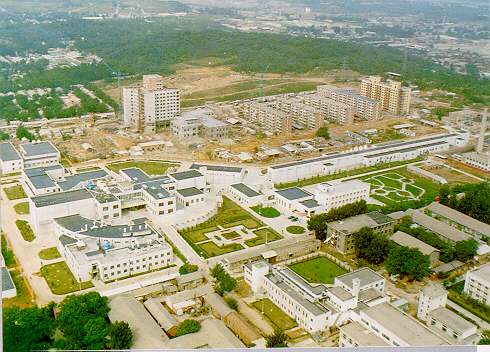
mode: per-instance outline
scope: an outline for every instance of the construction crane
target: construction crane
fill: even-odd
[[[102,60],[101,62],[107,67],[110,69],[113,74],[117,76],[118,81],[118,85],[119,103],[118,101],[119,107],[119,113],[121,113],[122,105],[122,100],[121,81],[121,76],[127,75],[124,73],[122,73],[118,70],[117,72],[104,61]]]
[[[259,94],[260,100],[262,100],[263,94],[263,77],[265,73],[268,69],[270,65],[270,62],[265,69],[260,74],[260,89]]]

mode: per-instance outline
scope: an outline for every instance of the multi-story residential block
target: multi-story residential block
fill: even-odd
[[[316,130],[324,125],[324,121],[325,117],[323,111],[309,104],[306,104],[302,101],[298,99],[294,98],[279,97],[275,99],[276,108],[282,111],[291,116],[292,120],[292,124],[294,124],[299,127],[304,128]]]
[[[158,75],[143,75],[143,87],[135,87],[123,88],[124,121],[126,125],[134,127],[138,129],[144,129],[148,132],[153,132],[158,125],[166,125],[176,116],[180,113],[180,90],[175,88],[166,88],[163,86],[162,77]]]
[[[462,231],[470,234],[475,237],[480,238],[483,236],[490,236],[490,225],[481,222],[469,216],[458,211],[441,204],[437,202],[432,202],[426,209],[428,210],[431,216],[437,216],[439,220],[443,221],[454,227],[461,229]]]
[[[20,155],[23,160],[23,168],[26,169],[40,167],[44,167],[53,166],[59,164],[61,157],[60,152],[49,141],[37,142],[31,142],[33,143],[23,144],[19,146]]]
[[[11,173],[20,172],[23,168],[23,160],[17,151],[10,142],[4,142],[0,144],[0,153],[1,171],[3,175]]]
[[[446,306],[448,292],[441,287],[436,285],[428,285],[422,289],[420,294],[417,312],[417,316],[420,320],[427,321],[429,312],[437,308]]]
[[[324,97],[331,99],[337,102],[345,104],[354,108],[354,116],[368,120],[377,120],[381,118],[381,102],[340,88],[328,85],[317,86],[317,94]]]
[[[303,100],[304,104],[311,106],[319,110],[323,113],[325,119],[344,125],[346,124],[350,124],[354,122],[354,107],[334,100],[326,97],[319,94],[308,94],[301,97]]]
[[[490,305],[490,301],[488,298],[490,286],[490,263],[488,263],[473,269],[466,272],[465,277],[465,283],[463,292],[470,297],[474,299],[487,305]]]
[[[374,211],[369,213],[356,216],[340,221],[331,222],[327,224],[327,241],[331,241],[335,245],[336,249],[342,253],[353,253],[355,249],[353,242],[352,234],[363,227],[369,227],[373,229],[374,233],[388,236],[392,235],[394,231],[394,220],[388,216],[376,211]]]
[[[244,117],[248,120],[255,122],[259,124],[265,129],[271,132],[276,132],[284,134],[287,133],[291,133],[292,129],[292,120],[290,116],[286,113],[280,110],[271,107],[264,103],[253,102],[244,103]]]
[[[381,77],[377,76],[369,76],[371,77],[361,80],[361,96],[368,97],[381,102],[381,109],[391,112],[395,114],[402,113],[409,113],[411,92],[411,88],[405,87],[402,86],[401,82],[388,79],[386,83],[381,82]]]

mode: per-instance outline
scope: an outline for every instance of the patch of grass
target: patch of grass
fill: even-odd
[[[287,232],[294,234],[301,234],[305,232],[306,231],[304,227],[295,225],[291,225],[293,226],[288,226],[286,229]]]
[[[26,284],[19,269],[9,271],[11,275],[18,294],[14,297],[7,299],[2,299],[2,308],[8,307],[17,306],[22,309],[36,306],[36,302],[32,300],[32,297]]]
[[[8,268],[12,268],[16,266],[16,263],[14,258],[14,254],[12,250],[8,249],[6,239],[4,235],[1,235],[1,252],[5,262],[5,266]]]
[[[195,245],[203,252],[203,256],[207,258],[224,254],[240,250],[245,248],[242,245],[238,244],[232,244],[218,247],[214,242],[210,241],[208,242],[200,243],[199,245]],[[200,254],[199,251],[198,254]]]
[[[260,312],[262,312],[262,308],[264,314],[278,329],[283,331],[288,330],[299,325],[289,316],[285,313],[268,299],[262,299],[264,300],[259,300],[252,303],[253,307],[257,309]]]
[[[64,158],[60,160],[60,164],[64,167],[70,167],[71,165],[70,161],[68,159],[64,159]]]
[[[385,186],[390,187],[392,187],[396,189],[400,189],[402,188],[402,184],[400,182],[387,177],[381,176],[375,176],[376,179],[382,182]]]
[[[136,167],[147,173],[149,175],[160,175],[165,173],[169,167],[175,167],[180,165],[177,163],[163,162],[153,161],[127,161],[123,162],[117,162],[105,165],[110,170],[119,173],[119,170],[126,168]]]
[[[270,218],[274,218],[280,216],[280,212],[274,208],[272,207],[263,207],[255,206],[250,208],[260,215],[264,217]]]
[[[289,265],[289,268],[304,278],[311,283],[315,283],[334,284],[334,278],[341,275],[347,273],[347,270],[341,267],[327,258],[321,256],[303,261],[293,264]]]
[[[251,247],[266,243],[265,242],[267,236],[267,243],[272,242],[283,238],[282,236],[275,231],[269,228],[263,228],[261,229],[255,230],[252,232],[258,236],[259,237],[252,239],[248,240],[244,242],[247,246]]]
[[[78,291],[80,288],[78,282],[64,261],[51,264],[45,265],[41,268],[41,272],[53,294],[61,295],[70,293]],[[94,286],[91,281],[87,281],[80,284],[82,290]]]
[[[86,167],[81,167],[76,169],[76,172],[83,172],[99,170],[102,169],[98,166],[90,166]]]
[[[27,198],[27,196],[23,189],[24,188],[20,185],[16,185],[18,186],[15,186],[7,188],[4,189],[7,196],[9,200],[14,200],[18,199]]]
[[[235,231],[230,231],[232,232],[225,232],[221,233],[222,236],[227,239],[230,240],[234,238],[242,237]]]
[[[417,197],[421,194],[423,190],[414,186],[410,184],[406,184],[405,187],[406,191],[410,192],[415,197]]]
[[[235,226],[242,225],[246,227],[248,229],[253,229],[258,227],[263,226],[263,223],[256,219],[251,217],[231,217],[226,220],[230,221],[223,225],[223,227],[228,228],[234,227]]]
[[[22,236],[25,241],[32,242],[35,238],[35,236],[30,226],[27,221],[21,220],[16,220],[16,224]]]
[[[14,208],[15,212],[20,215],[26,214],[30,214],[29,203],[30,202],[24,202],[16,204],[15,204],[13,208]]]
[[[50,260],[60,258],[61,256],[57,248],[55,247],[49,247],[51,248],[47,248],[40,251],[38,255],[39,255],[40,259],[45,260]]]

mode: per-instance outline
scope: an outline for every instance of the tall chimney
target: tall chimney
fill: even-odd
[[[480,131],[478,142],[476,149],[476,153],[481,154],[483,151],[483,145],[485,137],[486,124],[487,118],[487,113],[488,109],[486,107],[482,116],[482,119]]]

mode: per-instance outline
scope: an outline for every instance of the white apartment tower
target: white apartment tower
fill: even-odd
[[[369,76],[371,77],[361,80],[361,95],[373,99],[380,101],[382,110],[385,110],[395,114],[409,113],[411,89],[406,87],[402,87],[401,82],[388,79],[385,83],[381,81],[381,76]]]
[[[176,88],[167,88],[163,86],[162,76],[154,74],[152,75],[143,75],[143,87],[131,87],[123,89],[124,120],[125,124],[147,132],[154,132],[157,126],[169,123],[170,120],[180,113],[180,90]]]

